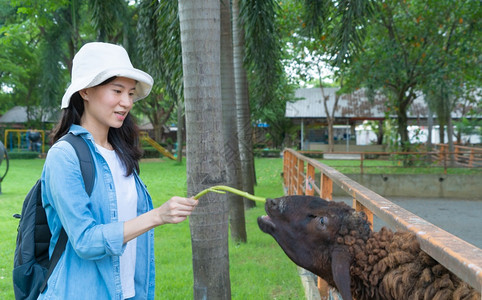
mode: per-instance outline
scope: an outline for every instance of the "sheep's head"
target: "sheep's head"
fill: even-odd
[[[325,279],[332,285],[336,285],[338,289],[344,298],[350,298],[350,266],[352,259],[348,246],[344,241],[343,234],[358,230],[357,226],[366,223],[366,217],[357,213],[346,204],[324,200],[313,196],[287,196],[274,199],[267,199],[265,207],[268,216],[258,217],[258,225],[262,231],[272,235],[291,260],[298,265]],[[369,230],[368,226],[362,226],[361,230]]]

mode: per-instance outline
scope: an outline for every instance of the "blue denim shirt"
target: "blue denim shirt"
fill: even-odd
[[[120,278],[120,269],[119,256],[124,252],[123,235],[123,222],[118,222],[116,194],[112,175],[106,161],[96,149],[92,135],[79,125],[72,125],[71,132],[84,138],[89,146],[95,163],[95,183],[90,198],[86,193],[78,159],[72,146],[64,141],[57,143],[49,150],[42,174],[42,199],[52,236],[49,250],[51,256],[63,225],[68,237],[66,248],[54,271],[49,279],[47,288],[38,299],[123,299]],[[153,229],[137,238],[137,254],[135,274],[135,286],[136,294],[133,299],[154,299],[155,269],[154,262]],[[137,214],[139,215],[152,209],[152,200],[138,174],[134,174],[138,196]]]

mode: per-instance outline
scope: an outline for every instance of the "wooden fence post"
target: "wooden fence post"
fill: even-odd
[[[353,201],[353,205],[352,206],[357,212],[362,211],[367,215],[367,219],[370,223],[370,228],[373,229],[373,212],[371,211],[362,204],[356,199],[355,193],[354,192],[352,197]]]
[[[304,175],[304,161],[301,159],[298,160],[297,169],[297,177],[296,194],[299,195],[303,195],[303,191]]]
[[[473,167],[474,155],[474,149],[471,149],[470,152],[469,158],[469,162],[468,166],[471,167]]]
[[[295,155],[291,154],[290,156],[289,165],[289,175],[288,188],[288,192],[289,194],[293,194],[294,175],[294,166],[296,158]]]
[[[320,197],[326,200],[332,201],[333,183],[331,179],[329,177],[322,173],[321,177],[320,188],[321,193]]]
[[[314,182],[315,176],[315,167],[309,163],[308,162],[307,167],[305,187],[305,195],[308,195],[313,196],[315,191],[314,187],[315,181]]]
[[[283,153],[283,177],[284,187],[287,188],[289,187],[289,171],[290,173],[289,166],[289,162],[291,154],[289,151],[285,150]]]

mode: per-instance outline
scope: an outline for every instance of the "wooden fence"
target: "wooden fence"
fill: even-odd
[[[333,152],[309,151],[298,151],[302,154],[314,158],[318,157],[326,159],[359,161],[359,170],[362,175],[367,169],[380,167],[387,168],[409,168],[416,167],[428,169],[440,169],[440,173],[447,174],[447,169],[458,168],[482,169],[482,148],[464,147],[457,147],[455,152],[448,152],[448,145],[436,145],[437,148],[430,152]],[[391,164],[374,165],[369,163],[371,161],[384,161],[391,162]],[[350,167],[347,165],[341,165],[338,167]]]
[[[455,163],[460,166],[469,167],[482,167],[482,148],[478,147],[470,147],[464,146],[454,145],[454,152],[450,152],[447,144],[435,144],[434,149],[437,153],[435,157],[438,161],[442,162],[450,162],[452,156]]]
[[[374,214],[396,230],[407,230],[413,232],[417,237],[420,243],[421,249],[458,276],[478,290],[482,292],[482,250],[439,228],[423,219],[400,207],[381,196],[352,180],[334,169],[319,162],[302,155],[291,149],[285,149],[283,153],[284,161],[283,170],[285,194],[290,195],[316,195],[328,200],[332,200],[333,183],[338,186],[353,198],[353,207],[358,211],[364,211],[367,215],[369,220],[373,225],[373,218]],[[327,296],[328,288],[323,280],[318,279],[318,287],[323,296]]]

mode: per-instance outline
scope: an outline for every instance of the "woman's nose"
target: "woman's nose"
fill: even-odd
[[[131,107],[133,104],[133,98],[131,94],[129,93],[122,93],[121,98],[121,100],[120,105],[126,107]]]

